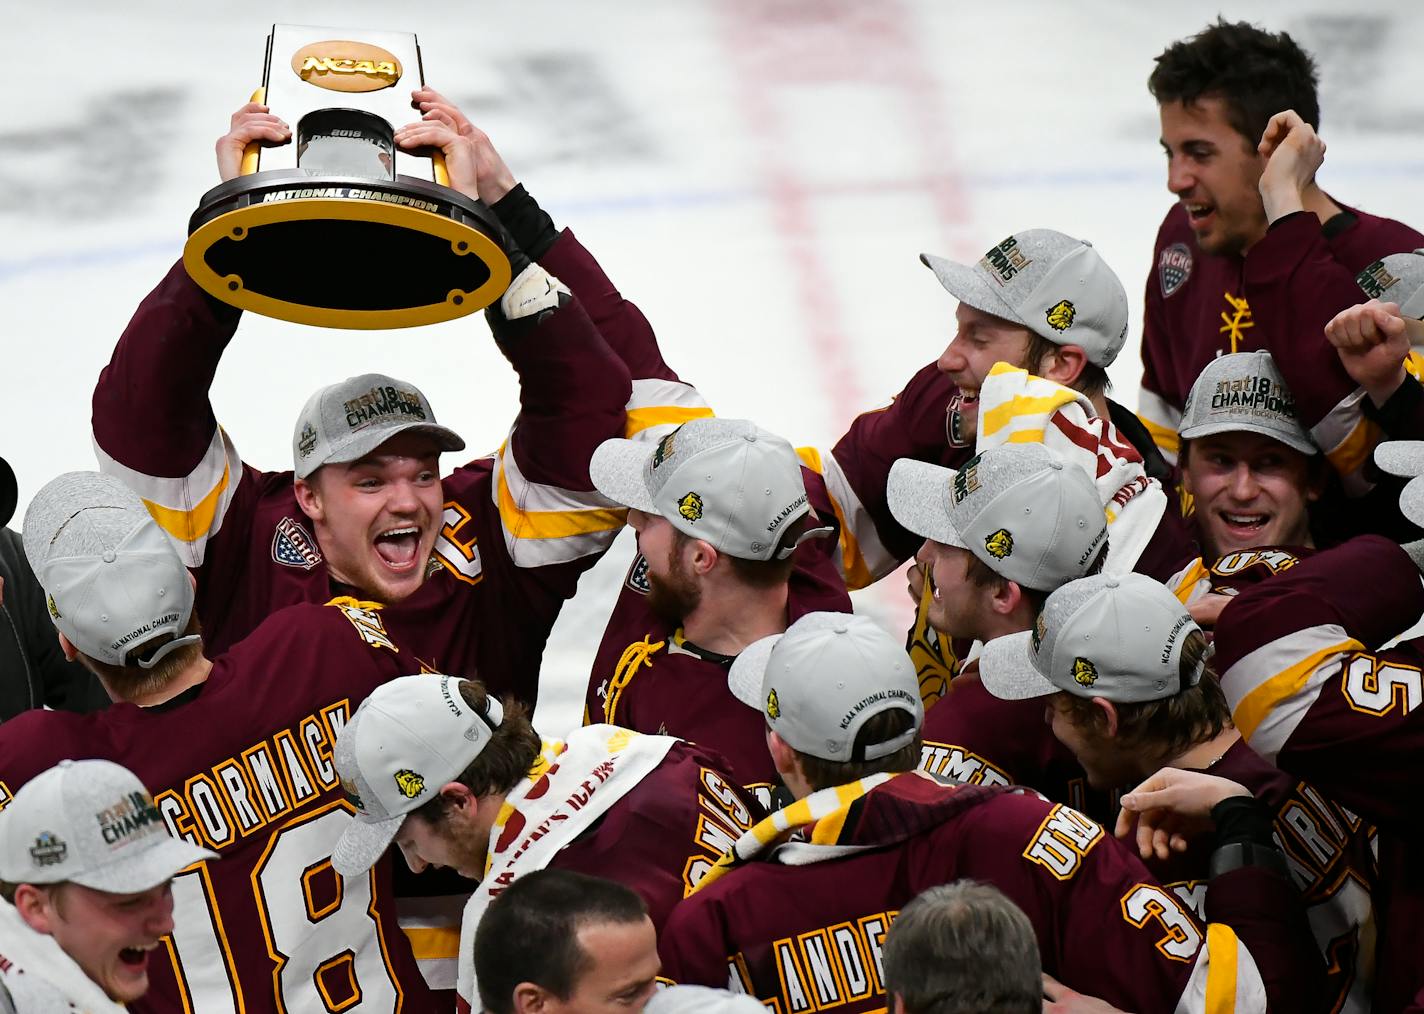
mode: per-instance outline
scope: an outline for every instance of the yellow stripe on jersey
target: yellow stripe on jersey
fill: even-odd
[[[1233,720],[1240,733],[1249,741],[1261,723],[1277,705],[1298,693],[1306,684],[1311,676],[1330,656],[1347,652],[1363,650],[1363,643],[1353,639],[1349,639],[1321,648],[1295,664],[1260,683],[1240,700],[1234,711]]]
[[[1158,447],[1165,452],[1175,455],[1179,453],[1181,440],[1178,431],[1154,421],[1138,412],[1137,417]]]
[[[1362,417],[1350,433],[1333,449],[1326,452],[1326,457],[1337,473],[1343,476],[1352,474],[1361,468],[1369,458],[1374,448],[1382,439],[1382,432],[1376,423]]]
[[[510,491],[502,468],[498,480],[498,507],[505,529],[517,539],[557,539],[620,530],[626,522],[626,508],[593,508],[584,510],[530,511],[520,508]]]
[[[1220,923],[1210,923],[1207,928],[1208,964],[1204,1014],[1232,1014],[1236,1009],[1237,990],[1238,938],[1228,925]]]
[[[1177,584],[1172,590],[1175,596],[1185,605],[1189,604],[1196,586],[1199,581],[1210,578],[1210,572],[1201,557],[1193,561],[1182,575]]]
[[[1424,381],[1424,356],[1418,350],[1411,350],[1403,364],[1405,371],[1417,380]]]
[[[1078,393],[1055,384],[1058,389],[1051,394],[1040,396],[1016,395],[1006,402],[997,406],[981,416],[983,435],[989,437],[1021,416],[1046,417],[1065,405],[1075,403],[1078,399]],[[997,363],[990,373],[990,377],[1014,369]]]
[[[457,959],[459,955],[460,926],[450,927],[401,927],[409,941],[413,955],[416,960],[449,959]]]
[[[201,500],[187,511],[168,507],[145,498],[143,502],[158,525],[174,538],[186,543],[191,543],[208,535],[213,523],[220,500],[230,481],[230,466],[225,464],[222,476],[214,488]]]
[[[839,545],[841,556],[841,570],[847,589],[851,591],[870,586],[875,580],[839,501],[832,495],[831,503],[839,528]],[[803,464],[819,475],[825,475],[824,463],[819,450],[813,447],[799,447],[795,451]]]
[[[710,407],[702,406],[683,407],[679,406],[653,406],[642,408],[631,408],[627,410],[624,437],[631,438],[649,428],[666,425],[679,426],[691,420],[712,417],[716,415]]]

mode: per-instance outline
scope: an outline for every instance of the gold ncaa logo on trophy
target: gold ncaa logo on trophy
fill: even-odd
[[[442,153],[415,154],[395,148],[394,128],[415,118],[408,95],[424,83],[417,37],[406,33],[274,25],[268,38],[263,86],[253,97],[294,127],[292,143],[274,147],[248,146],[240,175],[207,192],[191,219],[183,261],[194,281],[216,298],[245,310],[299,323],[338,328],[399,328],[433,323],[473,313],[496,300],[510,281],[501,225],[481,202],[449,188]]]

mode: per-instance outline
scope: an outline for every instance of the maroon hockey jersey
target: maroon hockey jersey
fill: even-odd
[[[1238,740],[1205,772],[1243,784],[1274,813],[1275,841],[1287,859],[1291,878],[1306,907],[1313,933],[1326,964],[1328,1001],[1321,1010],[1364,1014],[1371,1010],[1374,963],[1371,947],[1376,926],[1371,900],[1377,879],[1372,828],[1305,782],[1287,775],[1261,758],[1245,742]],[[1192,840],[1186,853],[1173,855],[1168,862],[1149,861],[1147,865],[1200,919],[1206,919],[1211,835],[1202,835]]]
[[[832,1009],[849,1013],[885,1009],[881,950],[886,932],[903,905],[927,887],[967,876],[995,885],[1026,912],[1038,935],[1044,972],[1126,1011],[1264,1010],[1265,988],[1253,956],[1226,927],[1213,927],[1209,945],[1202,927],[1111,833],[1074,810],[1019,791],[973,786],[951,788],[912,774],[871,779],[811,795],[752,831],[765,847],[760,855],[721,865],[672,916],[659,939],[665,974],[675,981],[722,987],[753,996],[782,1014]],[[800,838],[778,844],[770,823],[800,828]]]
[[[1381,647],[1416,621],[1424,610],[1424,592],[1418,570],[1407,553],[1387,539],[1367,535],[1306,559],[1271,580],[1243,590],[1224,610],[1216,625],[1217,666],[1238,728],[1258,753],[1379,827],[1380,886],[1375,898],[1379,927],[1376,1010],[1401,1011],[1423,983],[1417,927],[1424,918],[1424,884],[1420,884],[1412,833],[1421,825],[1417,794],[1424,783],[1418,759],[1424,739],[1423,683],[1424,641],[1413,639],[1389,648]]]
[[[512,691],[528,703],[535,700],[540,655],[559,607],[623,523],[623,512],[611,510],[591,491],[586,462],[601,439],[623,434],[630,382],[626,367],[601,338],[576,300],[554,313],[535,331],[504,349],[521,377],[521,413],[508,440],[495,456],[475,460],[444,478],[444,527],[438,536],[424,592],[435,596],[451,653],[435,660],[449,671],[479,676],[496,692]],[[138,492],[199,578],[197,608],[211,652],[221,653],[281,606],[361,593],[333,584],[308,521],[296,503],[291,472],[263,473],[242,462],[232,441],[215,419],[206,393],[240,315],[199,290],[179,263],[141,304],[101,376],[93,398],[95,443],[101,467]]]
[[[639,554],[629,569],[594,661],[585,700],[585,724],[603,722],[650,734],[671,735],[710,747],[725,758],[731,774],[767,803],[778,779],[765,740],[765,721],[761,713],[732,697],[726,678],[733,658],[708,652],[685,641],[679,628],[656,615],[647,605],[646,563]],[[836,560],[837,540],[831,536],[806,540],[795,552],[788,602],[788,625],[806,613],[818,611],[851,612],[851,604]],[[803,466],[802,473],[813,509],[825,519],[833,514],[820,476]]]
[[[336,737],[364,698],[385,679],[420,671],[420,662],[398,646],[380,611],[349,605],[294,606],[269,619],[233,650],[215,660],[208,681],[161,705],[145,709],[121,702],[91,716],[31,710],[0,726],[0,798],[6,803],[25,782],[63,759],[102,758],[128,766],[149,789],[172,834],[217,852],[219,859],[197,863],[173,879],[175,931],[149,959],[150,991],[132,1010],[159,1012],[342,1010],[380,1012],[432,1010],[433,1001],[396,917],[389,858],[381,860],[366,876],[343,880],[330,866],[330,852],[352,817],[331,758]]]
[[[1424,236],[1403,224],[1348,208],[1322,227],[1312,213],[1282,218],[1245,257],[1208,254],[1199,249],[1180,203],[1167,212],[1157,236],[1152,270],[1147,281],[1141,351],[1144,370],[1138,411],[1162,451],[1173,461],[1180,446],[1177,431],[1186,396],[1204,366],[1219,354],[1265,349],[1272,351],[1295,398],[1304,422],[1327,453],[1338,449],[1333,431],[1317,430],[1327,413],[1356,388],[1344,375],[1335,352],[1320,332],[1325,320],[1300,331],[1299,307],[1316,307],[1322,294],[1342,301],[1337,310],[1365,299],[1353,279],[1360,270],[1385,255],[1424,246]]]

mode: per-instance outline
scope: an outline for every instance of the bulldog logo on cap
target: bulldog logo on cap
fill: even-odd
[[[1046,312],[1047,323],[1058,332],[1066,331],[1072,324],[1076,314],[1076,308],[1072,302],[1066,299],[1060,301]]]
[[[780,709],[778,696],[774,688],[770,690],[767,698],[766,711],[767,715],[773,719],[778,719],[781,713]]]
[[[1090,660],[1080,657],[1076,657],[1073,662],[1072,675],[1075,682],[1084,687],[1092,686],[1098,678],[1098,673],[1095,666]]]
[[[678,513],[690,522],[695,522],[703,517],[703,500],[697,492],[688,492],[678,503]]]
[[[394,778],[400,792],[407,798],[415,798],[423,792],[425,787],[423,776],[409,769],[403,769],[395,773]]]
[[[1012,535],[1005,529],[1001,528],[988,536],[985,541],[985,546],[990,555],[999,560],[1005,559],[1012,554],[1014,543]]]

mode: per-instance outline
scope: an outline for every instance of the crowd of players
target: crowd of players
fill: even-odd
[[[520,384],[520,413],[499,451],[441,474],[439,454],[465,449],[412,382],[370,373],[323,387],[299,412],[291,471],[263,472],[245,462],[212,411],[208,390],[241,317],[174,267],[139,307],[95,387],[92,418],[99,469],[53,478],[24,513],[22,557],[0,541],[7,627],[0,627],[0,1010],[207,1012],[727,1010],[756,1001],[780,1014],[820,1011],[1399,1011],[1424,1009],[1413,799],[1424,646],[1404,638],[1424,613],[1424,394],[1413,345],[1424,325],[1424,235],[1340,203],[1313,182],[1323,157],[1313,62],[1287,35],[1220,21],[1159,55],[1151,80],[1175,203],[1160,228],[1147,288],[1140,413],[1109,399],[1107,373],[1130,332],[1124,285],[1091,244],[1042,227],[1013,233],[972,264],[921,257],[956,303],[952,341],[887,407],[858,415],[832,449],[800,448],[750,421],[725,419],[666,364],[649,322],[513,176],[487,137],[436,91],[413,93],[420,120],[396,132],[402,148],[441,148],[454,186],[486,203],[504,228],[515,280],[485,315]],[[544,645],[562,604],[626,523],[638,544],[588,676],[583,727],[546,739],[531,724]],[[908,588],[918,613],[906,640],[851,612],[849,594],[913,560]],[[232,179],[248,143],[288,144],[292,131],[262,105],[247,104],[217,145],[220,176]]]

